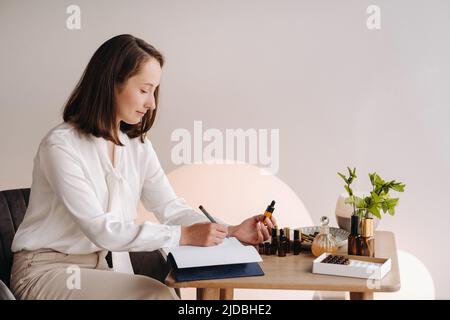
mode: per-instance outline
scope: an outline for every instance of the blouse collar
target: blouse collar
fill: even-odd
[[[116,145],[114,149],[114,158],[115,166],[114,168],[108,154],[108,141],[102,137],[94,137],[94,139],[100,159],[104,168],[105,168],[107,172],[112,172],[119,173],[122,161],[122,155],[126,146],[128,142],[128,136],[124,132],[120,131],[119,132],[118,136],[121,142],[125,146]]]

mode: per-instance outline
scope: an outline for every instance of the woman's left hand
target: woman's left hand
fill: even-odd
[[[265,218],[264,223],[260,220],[265,216],[263,215],[256,215],[245,220],[240,224],[236,226],[232,226],[228,227],[228,235],[235,237],[242,242],[255,245],[267,240],[271,237],[271,229],[278,224],[276,224],[276,220],[272,215],[271,219]]]

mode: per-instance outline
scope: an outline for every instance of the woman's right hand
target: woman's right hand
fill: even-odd
[[[181,229],[180,245],[207,246],[212,246],[220,244],[227,235],[228,233],[228,227],[226,226],[214,223],[207,222],[205,223],[199,223],[188,226],[182,226]]]

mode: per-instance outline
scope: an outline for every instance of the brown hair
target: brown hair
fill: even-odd
[[[118,145],[123,146],[119,139],[116,124],[115,86],[124,85],[129,78],[138,73],[142,64],[151,58],[155,58],[162,68],[164,61],[163,55],[151,45],[140,39],[128,34],[124,34],[113,37],[102,44],[96,51],[90,60],[81,78],[69,98],[64,108],[63,115],[63,120],[74,125],[81,133],[92,134],[97,137],[102,137]],[[158,103],[159,86],[154,90],[156,107],[153,112],[147,112],[140,123],[133,125],[122,122],[120,124],[120,130],[125,133],[131,138],[139,137],[142,144],[147,132],[152,126],[155,119]]]

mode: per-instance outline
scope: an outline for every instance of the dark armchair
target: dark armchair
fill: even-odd
[[[10,275],[13,258],[13,254],[11,251],[11,245],[16,231],[23,220],[28,204],[30,193],[30,188],[25,189],[17,189],[0,191],[0,300],[5,299],[14,299],[14,297],[8,288],[10,284]],[[158,250],[150,252],[131,252],[130,257],[135,274],[145,275],[156,279],[163,282],[169,271],[168,266]],[[112,266],[110,254],[107,257],[108,264]],[[180,296],[179,290],[177,289],[178,296]]]

